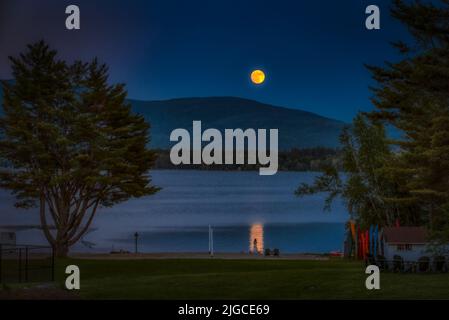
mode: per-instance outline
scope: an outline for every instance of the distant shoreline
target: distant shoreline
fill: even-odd
[[[279,152],[278,157],[278,171],[291,172],[306,172],[321,171],[323,167],[331,165],[341,169],[341,152],[337,149],[322,147],[314,147],[316,148],[298,149],[293,149]],[[170,170],[190,170],[213,171],[258,171],[262,166],[258,164],[226,164],[223,158],[223,164],[204,165],[206,164],[173,165],[170,158],[170,150],[162,149],[153,149],[157,154],[157,159],[153,168],[157,170],[165,169]]]
[[[322,170],[322,168],[331,165],[341,169],[341,153],[338,149],[322,147],[316,147],[314,148],[284,150],[286,151],[279,151],[278,158],[278,171],[287,172],[317,172]],[[233,171],[237,172],[246,171],[257,171],[264,166],[257,164],[225,164],[224,159],[222,164],[205,165],[205,164],[176,165],[172,164],[170,157],[170,150],[154,148],[157,158],[152,170],[188,170],[211,171]],[[8,163],[0,163],[0,170],[8,170]]]

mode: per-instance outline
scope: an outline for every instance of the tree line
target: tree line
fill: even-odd
[[[317,148],[293,149],[285,151],[280,151],[278,157],[280,171],[319,171],[323,168],[330,165],[334,165],[339,168],[341,167],[341,152],[337,149],[321,147],[315,147]],[[192,164],[186,165],[174,165],[170,159],[170,150],[156,149],[157,158],[153,168],[156,169],[169,169],[192,170],[209,170],[232,171],[254,171],[259,170],[260,166],[259,164],[232,164],[228,165],[224,164],[220,165],[208,165],[204,164],[196,165]]]

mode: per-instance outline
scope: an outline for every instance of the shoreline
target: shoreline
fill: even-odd
[[[69,254],[69,258],[91,260],[168,260],[185,259],[234,260],[303,260],[322,261],[326,261],[330,259],[328,256],[317,254],[282,254],[278,257],[272,256],[265,256],[261,254],[258,255],[245,253],[215,253],[212,258],[208,253],[193,252],[191,253],[172,253],[168,252],[166,253],[140,253],[136,254],[132,253],[118,253],[114,254],[108,253],[77,253]]]

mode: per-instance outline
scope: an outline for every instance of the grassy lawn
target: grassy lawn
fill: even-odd
[[[360,262],[338,260],[320,261],[254,260],[93,260],[78,260],[69,259],[57,261],[57,279],[62,287],[65,277],[64,270],[67,265],[72,264],[79,265],[81,272],[81,289],[78,294],[85,299],[449,299],[449,274],[395,274],[389,273],[381,274],[381,290],[367,291],[364,284],[366,277],[363,266]]]

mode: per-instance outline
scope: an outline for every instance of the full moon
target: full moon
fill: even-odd
[[[259,85],[263,83],[264,83],[266,77],[264,72],[261,70],[254,70],[251,74],[251,81],[255,84]]]

